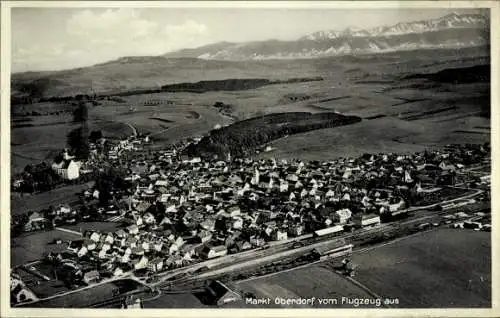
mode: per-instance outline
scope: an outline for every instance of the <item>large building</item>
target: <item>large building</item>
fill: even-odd
[[[242,300],[242,296],[238,293],[230,288],[225,284],[217,280],[213,280],[206,288],[206,294],[208,302],[213,305],[222,306],[228,303],[237,301]]]
[[[81,163],[73,160],[64,160],[59,163],[53,163],[52,165],[52,169],[62,178],[67,180],[71,180],[78,179],[80,174],[80,167]]]

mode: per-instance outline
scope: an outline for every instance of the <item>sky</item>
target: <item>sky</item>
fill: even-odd
[[[437,18],[453,12],[462,13],[474,13],[478,11],[463,9],[335,9],[208,8],[13,8],[11,12],[11,52],[12,72],[67,69],[97,64],[125,56],[159,55],[184,48],[191,48],[222,41],[235,42],[255,41],[272,39],[293,40],[313,32],[324,30],[342,30],[348,27],[368,28],[404,22]]]

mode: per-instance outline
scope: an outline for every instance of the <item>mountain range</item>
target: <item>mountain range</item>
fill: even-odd
[[[66,96],[94,92],[117,92],[147,88],[157,88],[169,84],[233,78],[265,78],[273,80],[281,80],[295,77],[322,76],[324,72],[330,72],[333,64],[341,66],[357,64],[361,61],[390,61],[420,60],[459,59],[471,56],[489,57],[489,22],[487,17],[476,14],[450,14],[437,19],[404,23],[365,30],[350,28],[340,31],[321,31],[306,35],[294,41],[269,40],[265,41],[240,43],[221,42],[192,49],[186,49],[157,56],[132,56],[124,57],[91,66],[59,71],[45,71],[14,73],[11,78],[11,95],[22,99],[27,96],[34,97]],[[299,64],[293,59],[303,59]]]
[[[335,30],[321,31],[306,35],[294,41],[271,40],[239,43],[221,42],[191,49],[185,49],[165,54],[164,57],[172,58],[185,57],[212,60],[230,60],[234,61],[249,60],[283,59],[311,58],[352,54],[378,53],[420,49],[447,48],[458,48],[485,45],[489,43],[489,19],[485,16],[478,14],[462,14],[452,13],[440,18],[413,22],[400,23],[390,26],[383,26],[365,30],[351,27],[341,31]]]

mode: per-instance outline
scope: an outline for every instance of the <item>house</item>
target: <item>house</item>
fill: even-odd
[[[124,272],[123,269],[118,266],[113,270],[113,276],[116,277],[123,275]]]
[[[202,258],[206,259],[210,259],[226,255],[228,251],[225,245],[217,245],[219,246],[215,246],[209,247],[211,246],[206,246],[201,250],[200,255]]]
[[[69,205],[60,205],[56,211],[56,215],[67,215],[71,213],[71,209]]]
[[[105,238],[104,240],[106,243],[113,244],[114,242],[114,238],[112,233],[108,233]]]
[[[143,302],[141,298],[137,295],[129,295],[123,299],[120,308],[123,309],[139,309],[144,308]]]
[[[151,205],[151,203],[145,202],[140,202],[136,205],[135,210],[142,213],[146,212],[146,211]]]
[[[288,230],[288,234],[295,237],[300,236],[303,234],[304,229],[302,225],[297,225],[290,227]]]
[[[158,187],[164,187],[168,186],[168,181],[166,180],[158,180],[155,182],[155,186]]]
[[[164,241],[159,240],[153,243],[153,249],[158,252],[161,252],[163,248],[164,243],[162,242]]]
[[[134,235],[139,233],[139,229],[137,225],[136,224],[132,224],[134,225],[131,225],[126,228],[129,234],[130,234]]]
[[[279,189],[281,193],[287,192],[289,188],[289,184],[288,182],[284,180],[280,180],[280,189]]]
[[[155,223],[156,221],[156,220],[153,214],[149,212],[146,212],[143,216],[142,218],[145,224],[146,224],[150,225]]]
[[[183,261],[181,256],[177,254],[173,255],[171,255],[165,260],[165,264],[164,266],[168,268],[172,268],[182,266],[182,261]]]
[[[127,236],[126,232],[122,229],[119,229],[119,230],[115,232],[115,234],[119,239],[120,237],[120,239],[125,237]]]
[[[107,250],[101,249],[98,254],[98,258],[101,259],[105,259],[107,256]]]
[[[180,250],[181,254],[183,254],[185,259],[189,259],[196,254],[196,249],[197,245],[190,244],[186,244],[182,246]]]
[[[389,205],[389,210],[390,212],[394,212],[399,211],[399,210],[404,208],[406,203],[405,202],[402,198],[398,203],[390,204]]]
[[[49,221],[45,218],[41,216],[38,212],[33,212],[29,217],[29,221],[25,224],[24,229],[25,231],[30,232],[28,231],[33,231],[45,228],[46,225]]]
[[[80,239],[78,240],[74,240],[69,242],[67,249],[72,252],[76,253],[82,248],[84,244],[84,240]]]
[[[210,241],[212,237],[212,233],[206,230],[201,230],[197,235],[203,244],[204,243]]]
[[[89,251],[95,250],[97,246],[95,241],[90,240],[85,240],[84,243],[85,246],[88,250]]]
[[[83,274],[83,280],[87,285],[98,282],[100,278],[99,272],[96,270],[92,270],[87,272]]]
[[[97,232],[93,232],[90,236],[89,238],[91,238],[89,239],[95,242],[99,242],[101,235],[101,234]]]
[[[53,163],[52,166],[52,170],[57,173],[60,177],[67,180],[71,180],[78,179],[80,174],[80,169],[81,163],[73,160],[64,160],[59,163]]]
[[[373,214],[365,214],[367,215],[363,215],[355,220],[355,224],[359,227],[366,227],[370,226],[371,227],[379,225],[381,224],[380,216]]]
[[[130,261],[130,253],[125,253],[121,256],[120,261],[120,262],[124,264],[128,264]]]
[[[233,224],[232,225],[232,229],[242,229],[243,225],[243,219],[241,218],[234,218]]]
[[[230,214],[230,218],[231,217],[239,216],[241,213],[241,211],[239,207],[235,205],[233,206],[232,206],[228,208],[228,213]]]
[[[151,245],[149,241],[145,241],[139,246],[143,248],[145,252],[147,252],[151,249],[150,248]]]
[[[279,230],[275,230],[274,232],[273,230],[272,236],[273,240],[278,241],[282,240],[286,240],[288,239],[287,232],[285,231]]]
[[[342,209],[335,212],[335,221],[342,224],[347,223],[347,221],[351,218],[352,214],[352,213],[349,209],[345,208],[346,209]]]
[[[138,256],[144,255],[145,251],[142,247],[138,246],[137,247],[133,247],[131,250],[131,253],[134,255],[140,255]]]
[[[135,165],[131,167],[132,172],[135,174],[142,175],[148,172],[148,167],[146,163],[144,162],[140,162]]]
[[[251,245],[257,247],[264,246],[266,243],[264,239],[260,237],[251,237],[249,241]]]
[[[244,241],[239,239],[235,242],[234,246],[237,252],[242,252],[240,251],[248,250],[252,248],[252,246],[248,241]]]
[[[207,219],[201,222],[200,225],[200,226],[206,230],[211,232],[215,230],[215,219],[211,218],[207,218]]]
[[[217,280],[213,280],[206,288],[205,295],[207,299],[207,303],[214,305],[221,306],[233,302],[242,300],[242,296],[230,288],[225,284]]]
[[[146,256],[142,256],[141,258],[133,260],[132,263],[133,266],[135,270],[147,268],[148,262],[148,260]]]
[[[148,265],[148,269],[153,272],[157,272],[162,270],[164,264],[162,259],[160,258],[156,258],[149,262]]]
[[[82,246],[79,250],[78,248],[77,255],[78,257],[82,257],[88,253],[88,250],[86,246]]]
[[[330,189],[326,192],[325,197],[327,198],[331,198],[335,197],[335,192],[332,190]]]

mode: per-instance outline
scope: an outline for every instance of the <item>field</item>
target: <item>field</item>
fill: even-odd
[[[64,241],[81,238],[81,236],[66,232],[55,230],[50,231],[29,233],[27,233],[18,237],[11,238],[11,267],[22,265],[39,259],[47,252],[54,251],[59,251],[65,247],[61,245],[49,244],[58,237]]]
[[[30,306],[29,304],[22,307],[64,308],[91,308],[92,305],[112,299],[118,299],[114,293],[115,290],[120,290],[121,294],[128,291],[141,290],[142,295],[147,297],[152,295],[147,290],[144,292],[144,287],[135,281],[128,279],[120,280],[96,285],[91,288],[83,289],[73,293],[51,299],[38,302]]]
[[[90,107],[90,129],[102,129],[106,137],[121,137],[133,134],[133,127],[139,133],[150,134],[155,146],[160,147],[189,137],[204,136],[217,125],[225,126],[239,120],[272,113],[293,112],[335,112],[365,118],[362,122],[347,126],[325,129],[293,135],[273,141],[271,145],[275,150],[258,156],[295,157],[305,159],[320,159],[371,152],[389,151],[396,152],[417,151],[427,147],[439,147],[457,140],[474,143],[489,141],[490,123],[488,82],[481,82],[453,84],[429,75],[446,69],[465,68],[477,65],[489,65],[488,53],[484,48],[460,50],[442,50],[410,52],[291,61],[224,62],[187,59],[138,58],[115,61],[88,68],[51,74],[25,74],[13,78],[14,87],[25,80],[27,76],[49,76],[44,96],[70,95],[77,92],[88,94],[87,83],[92,82],[96,91],[103,92],[108,90],[146,88],[158,89],[163,85],[211,80],[260,78],[272,81],[303,77],[323,77],[322,81],[291,83],[279,83],[253,89],[236,91],[207,91],[203,93],[171,92],[120,96],[120,100],[99,100],[100,105]],[[29,105],[12,105],[12,121],[18,127],[12,129],[12,171],[20,171],[26,164],[52,159],[55,152],[66,146],[66,134],[76,126],[69,119],[74,106],[63,102],[47,102]],[[216,101],[229,105],[232,112],[224,114],[213,106]],[[34,111],[49,115],[27,116]],[[98,74],[109,74],[105,78]]]
[[[93,183],[88,183],[61,187],[50,191],[37,194],[29,194],[11,193],[11,214],[16,215],[28,212],[29,211],[36,211],[47,208],[51,205],[55,207],[59,204],[68,203],[68,204],[78,200],[78,194],[91,187]]]
[[[375,294],[383,299],[398,299],[399,305],[391,304],[392,308],[415,308],[434,307],[438,308],[481,307],[491,306],[491,258],[490,254],[491,238],[490,233],[465,230],[439,229],[441,230],[422,233],[385,244],[381,246],[354,253],[351,260],[358,266],[354,284],[344,277],[333,272],[328,262],[237,283],[237,288],[245,293],[251,292],[258,298],[271,298],[271,305],[260,305],[256,307],[280,307],[274,304],[275,297],[292,298],[322,298],[337,299],[338,303],[326,307],[342,307],[342,297],[353,298],[373,298]],[[343,304],[347,308],[353,308],[353,305]],[[316,306],[321,307],[317,300]]]
[[[237,283],[237,288],[245,292],[253,293],[259,298],[271,298],[271,305],[261,305],[256,307],[272,308],[295,307],[309,307],[301,305],[283,306],[274,303],[275,297],[290,298],[307,298],[316,297],[316,300],[325,298],[338,300],[338,304],[320,305],[317,300],[313,307],[336,308],[353,308],[353,305],[342,304],[341,297],[356,298],[372,298],[369,294],[362,289],[346,280],[341,276],[328,269],[321,267],[321,264],[281,273],[280,274]]]
[[[429,307],[444,308],[487,307],[491,306],[491,234],[479,231],[443,229],[403,239],[397,242],[354,255],[352,260],[360,266],[355,279],[382,297],[391,297],[399,299],[400,307],[424,308]]]
[[[70,131],[81,125],[72,122],[72,117],[66,114],[60,115],[26,116],[20,116],[13,113],[12,118],[13,122],[13,126],[11,130],[11,166],[13,172],[19,172],[28,164],[35,164],[45,161],[51,163],[56,154],[67,147],[67,136]],[[106,137],[111,138],[118,138],[132,135],[132,129],[124,123],[110,119],[93,117],[89,124],[89,131],[96,130],[101,130]],[[52,106],[56,109],[62,105],[43,105],[43,108],[48,108]],[[29,108],[36,109],[38,105],[34,105],[24,106],[23,109]],[[20,120],[24,121],[21,123],[15,122]],[[65,105],[66,109],[72,106]]]
[[[79,232],[81,231],[83,232],[87,230],[93,230],[97,231],[110,232],[118,230],[120,227],[120,223],[108,222],[83,222],[73,225],[66,225],[62,226],[62,228],[70,230]]]

